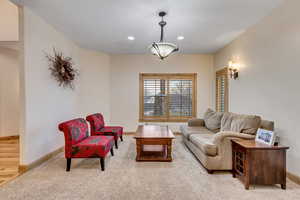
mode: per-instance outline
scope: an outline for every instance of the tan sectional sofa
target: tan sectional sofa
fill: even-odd
[[[186,145],[199,160],[209,173],[212,173],[217,170],[232,170],[232,158],[231,139],[239,138],[246,139],[254,139],[257,129],[261,128],[269,130],[274,130],[274,122],[265,120],[261,120],[260,116],[248,115],[242,115],[226,112],[228,113],[215,112],[210,109],[204,114],[204,119],[195,119],[189,120],[188,124],[180,127],[183,139],[183,141]]]

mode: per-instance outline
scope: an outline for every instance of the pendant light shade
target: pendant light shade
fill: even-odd
[[[150,50],[153,55],[155,55],[159,56],[160,59],[163,59],[167,57],[174,52],[175,52],[179,50],[177,46],[176,45],[171,43],[161,42],[155,43],[155,42],[150,46]]]
[[[178,51],[179,49],[175,44],[164,42],[164,27],[167,23],[163,20],[163,17],[167,14],[164,12],[160,12],[159,15],[161,18],[162,16],[162,20],[159,24],[161,28],[161,35],[160,42],[153,42],[153,44],[149,46],[150,51],[153,55],[157,55],[162,60],[167,57],[174,52]]]

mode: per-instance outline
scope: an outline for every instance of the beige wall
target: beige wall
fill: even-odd
[[[213,96],[212,91],[213,69],[213,55],[182,55],[176,54],[163,61],[159,60],[158,58],[151,55],[111,55],[111,122],[114,124],[118,124],[124,126],[126,131],[135,131],[137,127],[139,116],[139,73],[197,73],[198,84],[197,87],[197,115],[202,116],[206,109],[211,106]],[[178,131],[178,124],[173,124],[174,130]]]
[[[109,55],[98,52],[80,49],[80,80],[78,85],[79,89],[79,112],[80,116],[86,116],[93,113],[97,112],[101,112],[105,118],[105,122],[109,123],[110,117],[110,75],[110,59]]]
[[[0,0],[0,41],[18,41],[19,39],[19,19],[18,21],[19,16],[18,11],[18,7],[12,3],[8,0]]]
[[[29,164],[42,156],[64,145],[63,135],[58,131],[57,126],[59,122],[77,117],[77,108],[76,99],[78,95],[78,89],[72,90],[59,87],[57,83],[50,75],[48,68],[48,63],[44,52],[51,53],[54,46],[57,50],[63,51],[66,56],[71,56],[74,60],[74,64],[79,62],[78,48],[61,34],[25,7],[24,10],[24,74],[20,74],[24,76],[25,96],[23,100],[25,111],[24,115],[25,123],[25,127],[21,134],[24,134],[22,138],[22,164]]]
[[[3,46],[2,47],[0,43],[0,72],[1,70],[0,77],[0,137],[6,136],[19,135],[19,60],[18,62],[19,54],[17,48],[13,47]]]
[[[229,110],[235,112],[261,115],[263,118],[275,121],[276,133],[280,136],[282,144],[290,146],[287,156],[287,167],[290,172],[300,175],[300,167],[299,163],[300,157],[300,130],[299,121],[300,105],[299,107],[300,98],[299,87],[300,61],[299,57],[300,53],[300,11],[300,0],[287,0],[282,6],[274,10],[271,15],[267,17],[258,24],[254,26],[225,48],[218,52],[215,57],[215,65],[216,69],[220,68],[227,64],[229,59],[236,57],[242,65],[240,69],[238,80],[230,81]]]
[[[64,145],[64,138],[63,133],[58,130],[58,123],[78,117],[85,117],[86,113],[99,112],[103,112],[109,119],[109,95],[106,94],[109,92],[109,56],[104,54],[81,49],[63,35],[52,27],[26,7],[24,7],[24,65],[21,70],[21,95],[22,102],[21,129],[21,164],[28,164],[57,149]],[[74,90],[67,88],[59,87],[57,82],[51,77],[47,60],[44,53],[53,53],[53,47],[64,53],[64,55],[72,57],[75,64],[75,68],[79,70],[80,75],[76,81]]]

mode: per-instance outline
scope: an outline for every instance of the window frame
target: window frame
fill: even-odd
[[[139,76],[139,122],[186,122],[190,119],[192,118],[196,118],[197,104],[197,73],[140,73]],[[166,104],[167,112],[165,116],[145,116],[144,113],[144,80],[146,79],[164,79],[168,81],[169,80],[192,80],[192,116],[185,117],[179,116],[169,116],[169,85],[167,88],[167,93]]]
[[[226,68],[221,69],[217,71],[216,70],[215,87],[216,85],[215,94],[216,94],[215,109],[216,111],[221,112],[221,108],[219,96],[220,91],[220,87],[218,87],[218,78],[223,76],[224,78],[225,76],[224,89],[224,112],[228,112],[229,110],[228,101],[229,103],[229,80],[228,76],[229,72],[229,68],[228,67],[224,67]]]

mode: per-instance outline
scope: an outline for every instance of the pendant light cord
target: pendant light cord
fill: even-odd
[[[162,19],[159,23],[159,24],[161,28],[161,33],[160,42],[163,42],[164,36],[164,27],[167,23],[163,20],[163,16],[162,15]]]

